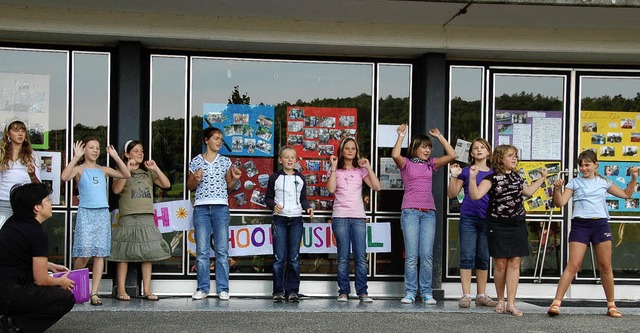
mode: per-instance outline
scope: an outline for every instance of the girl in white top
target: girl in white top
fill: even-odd
[[[623,190],[597,173],[598,163],[596,154],[590,150],[585,150],[579,155],[578,160],[579,169],[582,176],[571,179],[563,190],[564,180],[558,179],[554,184],[554,191],[553,198],[555,206],[562,207],[573,197],[573,210],[569,240],[569,257],[568,262],[559,282],[554,300],[547,312],[549,316],[556,316],[560,314],[560,305],[565,294],[582,263],[588,244],[593,244],[601,277],[602,284],[607,301],[607,315],[616,318],[622,317],[622,313],[616,308],[614,296],[614,279],[612,267],[612,235],[608,224],[609,215],[605,199],[608,194],[623,198],[630,198],[635,191],[639,168],[635,167],[628,168],[631,178],[625,190]]]
[[[40,183],[40,170],[35,164],[35,158],[26,126],[22,121],[16,120],[8,124],[4,130],[2,137],[2,142],[0,152],[0,229],[4,223],[12,214],[11,206],[9,202],[10,192],[13,186],[17,184],[32,183]]]

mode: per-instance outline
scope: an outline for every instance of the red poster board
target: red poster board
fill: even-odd
[[[268,209],[265,204],[264,201],[269,176],[273,173],[273,158],[232,157],[229,157],[235,166],[241,168],[243,173],[237,185],[229,194],[229,207],[235,209]]]
[[[301,160],[297,168],[305,177],[307,188],[307,197],[315,210],[332,210],[333,196],[327,191],[326,184],[330,168],[329,157],[333,155],[338,155],[338,151],[341,140],[350,137],[356,138],[357,122],[357,108],[337,108],[289,106],[287,110],[287,144],[293,146]]]

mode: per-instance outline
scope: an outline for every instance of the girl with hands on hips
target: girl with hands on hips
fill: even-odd
[[[379,179],[366,158],[360,158],[357,142],[352,137],[342,140],[338,150],[339,156],[330,156],[331,171],[327,184],[327,188],[330,192],[335,194],[332,217],[332,227],[336,240],[338,258],[337,262],[338,302],[347,302],[350,293],[349,260],[351,249],[353,253],[355,272],[355,284],[356,294],[361,302],[370,303],[374,301],[368,294],[367,277],[368,273],[366,249],[366,218],[363,200],[363,183],[375,191],[379,191],[381,187]]]
[[[583,260],[588,246],[592,244],[596,256],[603,288],[607,302],[607,315],[616,318],[622,317],[622,313],[618,309],[615,303],[614,290],[614,279],[612,265],[612,236],[609,224],[609,214],[606,202],[607,195],[611,195],[626,199],[631,198],[636,188],[638,173],[638,167],[632,167],[628,169],[631,179],[624,191],[608,179],[601,176],[597,172],[599,165],[596,154],[590,150],[585,150],[579,155],[577,160],[581,176],[572,178],[563,189],[564,181],[560,178],[554,184],[553,202],[558,207],[562,207],[572,198],[573,206],[571,228],[569,235],[569,257],[567,265],[559,281],[554,299],[546,314],[550,316],[556,316],[560,314],[560,307],[562,300]]]
[[[86,267],[90,258],[93,258],[91,297],[91,305],[102,305],[102,301],[98,295],[99,286],[104,266],[104,257],[110,256],[111,244],[111,218],[109,210],[107,191],[107,177],[122,179],[132,177],[129,169],[119,156],[113,145],[107,145],[106,150],[116,164],[118,169],[98,165],[97,161],[100,154],[100,143],[97,137],[89,137],[74,143],[74,156],[62,172],[61,179],[66,182],[72,179],[77,183],[79,204],[74,234],[73,255],[76,259],[74,263],[74,269],[80,269]]]

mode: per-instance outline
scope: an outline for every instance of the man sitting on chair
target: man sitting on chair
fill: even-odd
[[[39,183],[31,183],[15,186],[10,192],[10,202],[13,212],[0,231],[0,332],[44,332],[72,309],[75,303],[75,298],[71,291],[74,287],[74,281],[68,278],[68,272],[59,278],[49,276],[48,271],[59,272],[68,271],[67,267],[48,262],[48,236],[41,224],[52,216],[52,203],[49,197],[50,191],[47,185]]]

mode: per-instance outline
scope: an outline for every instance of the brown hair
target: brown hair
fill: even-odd
[[[487,165],[489,167],[491,167],[492,148],[488,141],[483,138],[477,138],[472,141],[471,145],[471,149],[469,150],[469,154],[468,158],[469,162],[469,166],[475,164],[475,160],[472,155],[473,147],[473,145],[477,142],[481,143],[487,150],[488,151],[488,155],[486,159]]]
[[[506,172],[502,159],[512,150],[518,157],[518,150],[516,146],[510,145],[500,145],[494,149],[491,159],[491,164],[493,169],[495,173],[502,174]]]
[[[25,139],[18,154],[18,159],[22,164],[27,165],[30,163],[35,163],[33,156],[33,150],[31,145],[29,133],[24,122],[17,120],[10,123],[6,126],[2,136],[2,143],[0,151],[0,170],[5,170],[9,168],[9,161],[12,160],[13,154],[13,146],[10,140],[9,134],[11,130],[21,129],[26,131]]]
[[[137,140],[130,140],[125,143],[123,151],[121,158],[125,165],[127,165],[129,160],[129,158],[125,155],[130,153],[133,148],[138,145],[138,144],[142,146],[141,142]],[[146,171],[146,167],[144,163],[139,164],[139,168]]]
[[[432,140],[426,135],[422,134],[418,134],[413,137],[410,145],[408,151],[408,157],[411,158],[415,157],[418,148],[424,146],[431,148],[433,147],[432,142]]]
[[[358,162],[360,159],[359,147],[358,144],[354,138],[346,138],[340,143],[339,147],[338,158],[337,168],[340,169],[344,169],[345,167],[343,154],[342,154],[345,144],[350,141],[354,142],[356,149],[356,155],[354,159],[353,161],[352,159],[352,166],[355,168],[359,167]]]

